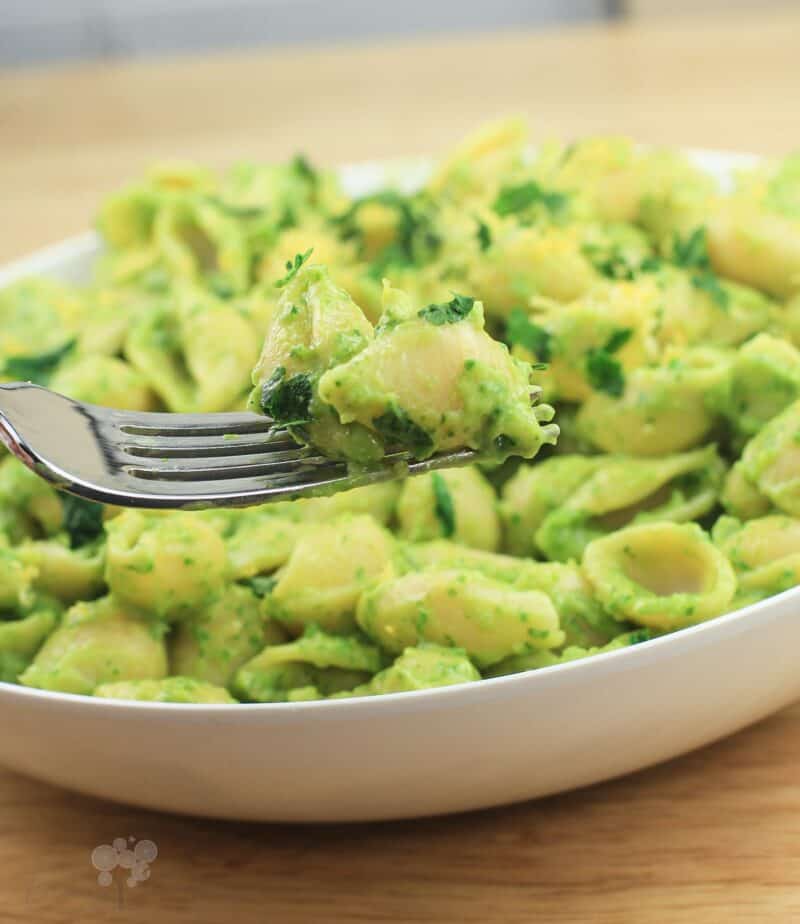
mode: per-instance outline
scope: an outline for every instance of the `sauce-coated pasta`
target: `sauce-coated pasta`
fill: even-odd
[[[0,680],[42,689],[122,699],[179,703],[294,702],[417,690],[548,667],[628,647],[744,606],[800,584],[800,155],[740,173],[727,191],[679,152],[642,149],[623,137],[543,144],[530,155],[525,125],[510,120],[486,126],[444,158],[418,192],[382,189],[356,199],[344,193],[336,177],[299,156],[282,165],[240,164],[220,174],[189,164],[163,164],[107,200],[97,222],[105,247],[87,287],[27,278],[0,292],[0,358],[3,380],[31,380],[83,401],[130,409],[199,413],[249,408],[271,416],[327,455],[368,466],[397,446],[420,458],[467,445],[482,453],[481,465],[256,509],[163,513],[105,508],[62,495],[10,457],[0,460]]]

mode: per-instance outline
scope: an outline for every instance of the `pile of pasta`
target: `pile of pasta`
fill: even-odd
[[[482,302],[486,326],[520,360],[529,362],[562,431],[532,463],[515,460],[444,471],[340,494],[242,510],[156,513],[111,509],[59,494],[9,456],[0,463],[0,680],[48,690],[127,699],[214,703],[299,701],[415,690],[546,667],[629,646],[723,614],[800,584],[800,155],[740,171],[726,189],[677,151],[642,149],[622,137],[543,144],[531,155],[525,124],[512,120],[488,126],[458,146],[413,193],[389,187],[356,199],[345,194],[335,176],[299,156],[284,165],[238,165],[221,174],[188,164],[162,165],[106,201],[97,221],[105,245],[90,284],[78,287],[41,279],[22,280],[0,293],[0,361],[4,380],[30,379],[82,401],[129,409],[206,412],[245,408],[256,361],[286,279],[309,251],[373,324],[380,318],[385,279],[420,306],[447,303],[455,294]]]

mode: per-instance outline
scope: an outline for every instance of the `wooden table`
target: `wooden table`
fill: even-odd
[[[0,923],[91,924],[113,920],[159,924],[386,922],[559,922],[723,924],[800,921],[800,708],[795,707],[723,743],[630,778],[536,803],[446,819],[383,825],[298,828],[226,824],[169,817],[92,801],[0,771]],[[612,131],[632,134],[645,141],[734,148],[777,154],[799,145],[800,14],[728,22],[616,27],[354,49],[314,50],[0,75],[0,261],[83,228],[100,196],[158,157],[192,157],[218,165],[239,158],[281,158],[300,148],[327,162],[438,151],[485,118],[512,110],[530,114],[539,136]],[[89,861],[91,849],[118,836],[153,839],[161,850],[150,880],[117,906],[114,892],[98,888]]]

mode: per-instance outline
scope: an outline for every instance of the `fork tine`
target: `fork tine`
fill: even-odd
[[[313,454],[313,450],[299,444],[288,435],[284,435],[271,439],[256,439],[249,435],[237,438],[213,437],[166,437],[146,438],[142,437],[125,439],[118,446],[119,451],[137,460],[146,459],[177,459],[186,458],[195,460],[218,457],[225,458],[246,455],[257,455],[263,460],[278,461],[283,458],[295,458]]]
[[[109,411],[99,408],[91,408],[99,418],[103,416],[124,434],[156,437],[221,436],[232,434],[266,434],[274,431],[275,425],[271,418],[248,412],[242,412],[198,414],[176,414],[165,412],[139,412]]]
[[[334,466],[338,464],[320,455],[301,456],[296,452],[277,454],[283,457],[279,460],[269,461],[271,456],[257,455],[237,457],[234,464],[230,458],[211,458],[204,460],[205,464],[149,466],[142,464],[125,466],[126,473],[133,477],[149,480],[177,481],[192,480],[210,481],[215,480],[228,480],[245,477],[270,476],[281,474],[298,474],[307,469],[319,469],[326,466]],[[347,472],[346,464],[339,464],[346,476]],[[136,460],[141,464],[145,460]]]

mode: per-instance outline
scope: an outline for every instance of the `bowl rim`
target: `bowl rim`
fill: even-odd
[[[552,677],[566,675],[571,672],[604,674],[618,665],[621,669],[633,658],[641,659],[643,652],[658,653],[669,647],[679,648],[710,633],[753,620],[783,602],[800,596],[800,585],[736,610],[634,645],[563,663],[496,677],[425,689],[346,698],[291,702],[214,704],[159,702],[94,697],[90,694],[77,694],[46,690],[0,681],[0,701],[9,699],[76,706],[88,710],[111,710],[169,716],[176,714],[199,716],[277,716],[346,710],[350,716],[363,718],[374,710],[390,713],[430,701],[444,707],[455,697],[469,701],[502,692],[513,694],[518,687],[538,686],[550,682]],[[0,266],[0,288],[29,275],[46,274],[55,262],[93,255],[100,247],[100,235],[91,230],[63,239]],[[679,147],[675,149],[681,151],[710,173],[725,172],[754,166],[767,159],[758,154],[706,148]],[[336,168],[343,179],[365,174],[384,175],[389,171],[420,173],[430,166],[432,159],[418,157],[350,163]]]

